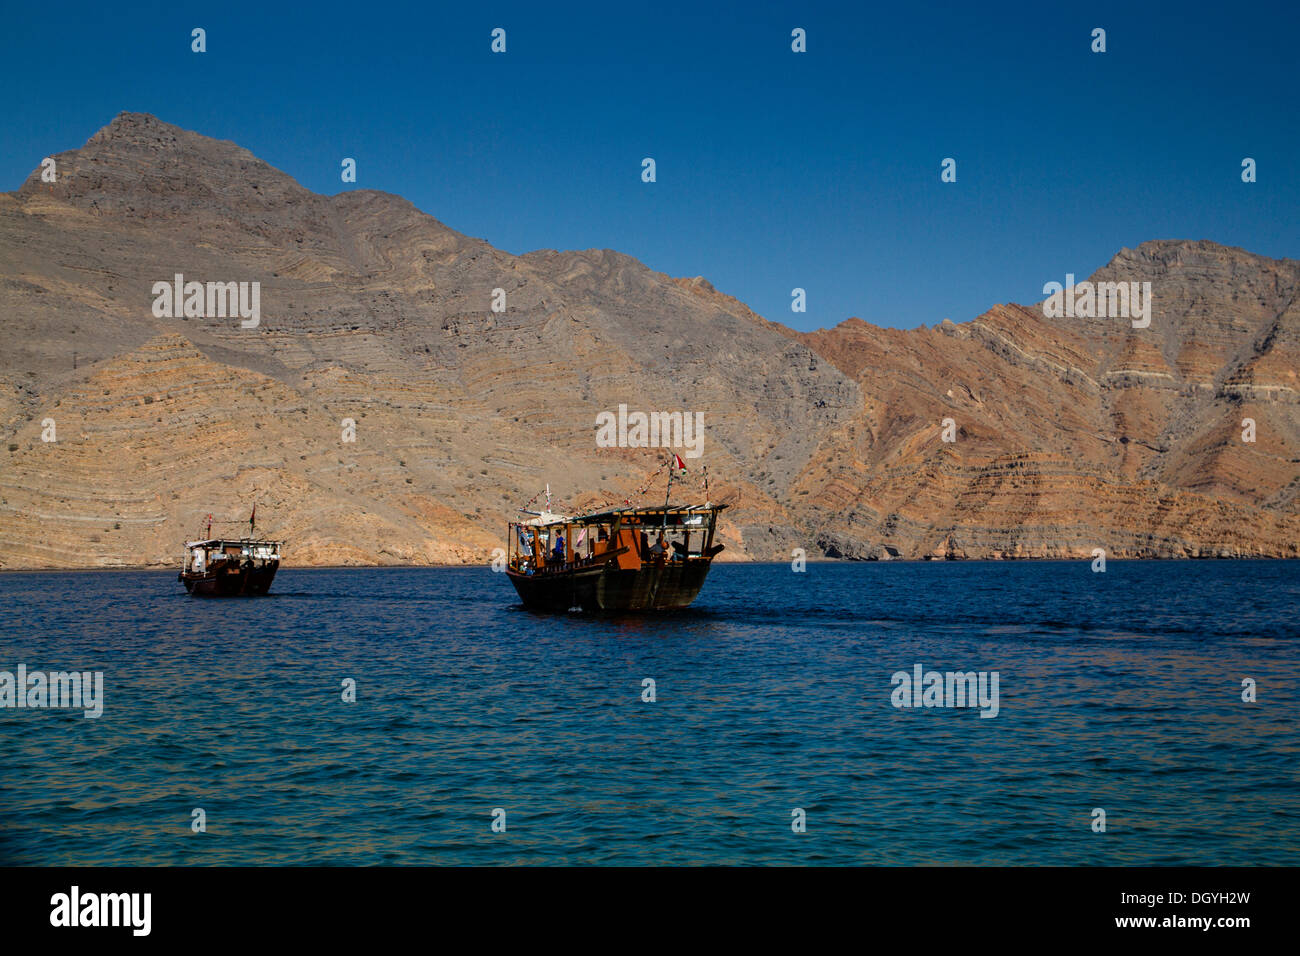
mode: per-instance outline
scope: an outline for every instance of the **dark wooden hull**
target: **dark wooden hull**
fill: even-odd
[[[270,563],[261,567],[247,568],[237,566],[216,568],[202,573],[182,572],[178,576],[190,594],[197,596],[248,596],[265,595],[269,590],[278,568],[278,563]]]
[[[682,609],[690,605],[700,593],[711,564],[709,560],[696,559],[644,565],[640,568],[620,569],[615,561],[599,566],[543,572],[527,575],[508,569],[507,573],[525,607],[534,610],[563,612],[574,611],[590,613],[635,612]]]

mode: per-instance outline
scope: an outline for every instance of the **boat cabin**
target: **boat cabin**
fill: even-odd
[[[221,565],[260,566],[280,562],[282,542],[269,540],[239,539],[207,539],[186,542],[185,573],[204,574]]]
[[[509,544],[508,567],[513,573],[528,575],[557,573],[610,563],[622,570],[633,570],[699,561],[709,562],[723,547],[714,543],[717,515],[726,505],[699,505],[615,509],[574,517],[544,513],[530,520],[508,523],[507,540]]]

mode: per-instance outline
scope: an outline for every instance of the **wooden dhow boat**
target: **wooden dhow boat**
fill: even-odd
[[[714,541],[718,515],[728,506],[710,504],[677,506],[666,503],[662,506],[606,508],[574,517],[549,512],[523,512],[534,517],[509,523],[506,572],[526,609],[566,612],[638,612],[680,609],[689,606],[699,594],[715,556],[725,548]]]
[[[265,595],[269,590],[280,564],[283,541],[254,538],[256,504],[249,522],[249,535],[236,538],[211,537],[212,515],[207,516],[207,536],[203,539],[186,542],[184,566],[177,576],[190,594],[200,596],[240,596]]]

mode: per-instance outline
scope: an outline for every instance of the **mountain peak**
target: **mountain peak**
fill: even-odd
[[[98,215],[133,220],[171,220],[219,215],[230,219],[240,208],[286,205],[312,194],[289,176],[234,143],[209,137],[169,124],[148,113],[122,112],[87,140],[83,147],[56,154],[57,179],[53,189],[46,189],[37,167],[18,191],[19,199],[31,199],[34,194],[79,206]]]
[[[1158,239],[1144,241],[1135,248],[1122,248],[1114,255],[1105,268],[1110,269],[1125,266],[1132,268],[1155,267],[1162,270],[1191,263],[1217,262],[1224,263],[1232,262],[1249,263],[1255,266],[1270,266],[1295,264],[1295,260],[1273,259],[1238,247],[1225,245],[1210,239]]]
[[[247,150],[230,141],[216,139],[166,122],[149,113],[123,111],[89,138],[83,148],[63,154],[92,157],[121,156],[129,158],[143,150],[158,159],[182,159],[189,155],[204,154],[219,162],[250,163],[289,178]]]
[[[163,136],[168,135],[174,136],[187,132],[181,128],[165,122],[150,113],[126,111],[122,111],[91,137],[88,143],[102,142],[125,136],[130,137],[145,135]]]

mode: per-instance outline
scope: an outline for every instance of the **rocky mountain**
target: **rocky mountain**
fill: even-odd
[[[891,546],[902,554],[960,557],[1079,556],[1099,547],[1122,556],[1295,556],[1300,528],[1300,385],[1295,374],[1300,358],[1300,262],[1271,260],[1207,242],[1150,242],[1117,255],[1091,282],[1151,282],[1150,326],[1137,330],[1128,319],[1046,318],[1042,307],[998,306],[970,323],[899,332],[853,320],[801,338],[861,385],[865,405],[849,424],[837,426],[796,487],[815,509],[819,544],[830,553],[870,557]],[[935,441],[944,417],[958,425],[956,442]],[[1253,441],[1245,441],[1247,418],[1253,423]]]
[[[971,322],[900,331],[852,320],[808,335],[768,321],[701,279],[673,279],[609,249],[510,255],[452,230],[398,197],[365,190],[318,196],[242,149],[136,114],[121,114],[80,148],[54,156],[57,181],[44,182],[39,166],[16,192],[0,194],[0,432],[0,568],[169,565],[207,512],[236,523],[256,500],[261,530],[286,537],[291,564],[485,562],[515,510],[549,482],[558,508],[663,498],[661,478],[637,499],[663,461],[661,450],[597,446],[596,416],[626,408],[703,414],[703,449],[673,498],[704,500],[700,466],[707,465],[710,499],[728,502],[724,557],[788,560],[794,547],[814,558],[1087,556],[1098,546],[1112,556],[1297,555],[1300,538],[1300,306],[1300,265],[1203,242],[1160,241],[1121,251],[1093,280],[1151,282],[1151,325],[1135,330],[1126,319],[1048,318],[1041,307],[999,306]],[[259,283],[258,323],[209,307],[169,314],[158,302],[179,273],[185,283]],[[1244,418],[1254,419],[1254,442],[1242,441]]]

